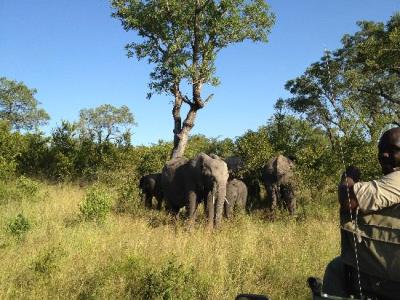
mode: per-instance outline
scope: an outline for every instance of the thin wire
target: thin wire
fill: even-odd
[[[341,158],[344,169],[344,175],[346,179],[346,189],[349,207],[350,220],[354,227],[353,238],[355,252],[356,266],[360,296],[361,300],[363,298],[361,284],[361,280],[359,264],[358,253],[358,247],[356,237],[356,233],[358,230],[357,226],[358,222],[358,214],[359,210],[357,206],[355,217],[353,220],[351,205],[350,190],[349,183],[347,177],[346,165],[344,157],[344,153],[343,149],[342,144],[339,138],[337,140],[340,150]],[[327,58],[326,63],[328,74],[328,82],[330,86],[332,95],[334,95],[332,87],[331,74],[329,66],[329,53],[327,49],[324,49],[324,52]]]

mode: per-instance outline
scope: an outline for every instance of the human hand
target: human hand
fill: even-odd
[[[349,209],[353,210],[357,208],[358,206],[358,202],[356,197],[354,191],[353,187],[355,183],[354,179],[350,177],[345,177],[341,182],[338,187],[338,198],[340,205],[342,211],[348,211]]]
[[[351,185],[351,187],[355,183],[359,181],[360,181],[361,173],[361,172],[358,167],[351,165],[346,168],[345,172],[342,173],[341,180],[341,184],[346,179],[348,185],[352,184]],[[349,180],[350,178],[351,180],[351,181]]]

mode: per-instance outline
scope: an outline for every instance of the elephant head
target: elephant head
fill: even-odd
[[[152,206],[152,198],[155,197],[157,201],[157,209],[161,209],[163,195],[162,191],[161,182],[161,173],[152,173],[154,174],[149,174],[145,175],[140,178],[139,187],[141,191],[142,195],[142,200],[147,208],[151,208]]]
[[[246,184],[242,181],[237,179],[233,179],[228,181],[227,186],[226,196],[227,200],[224,204],[225,215],[228,219],[231,217],[234,211],[244,211],[246,207],[247,197],[248,193]]]

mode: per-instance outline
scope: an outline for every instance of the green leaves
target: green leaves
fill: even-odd
[[[96,140],[99,145],[103,142],[117,141],[128,138],[126,134],[131,126],[136,125],[134,118],[128,107],[124,105],[118,108],[109,104],[105,104],[98,107],[89,109],[82,109],[80,112],[80,119],[78,124],[78,128],[82,137],[87,138],[92,141]]]
[[[383,129],[398,119],[398,114],[400,107],[400,14],[395,14],[386,24],[363,21],[358,23],[360,30],[353,35],[346,34],[342,40],[343,47],[331,53],[327,51],[319,61],[314,63],[300,76],[286,83],[285,88],[291,92],[293,96],[286,100],[286,104],[294,112],[306,117],[315,126],[322,126],[330,138],[332,146],[336,147],[337,136],[343,135],[349,138],[357,137],[360,142],[364,139],[368,141],[376,141]]]
[[[114,9],[113,17],[120,19],[125,30],[132,30],[137,32],[141,39],[127,45],[128,56],[135,56],[139,59],[147,58],[149,63],[156,65],[151,75],[150,89],[155,92],[160,93],[164,92],[169,93],[173,83],[186,79],[189,83],[216,84],[218,80],[214,77],[215,69],[215,61],[218,51],[231,44],[241,42],[246,39],[265,42],[275,19],[273,14],[269,10],[269,6],[262,0],[245,1],[241,0],[209,1],[210,0],[185,1],[179,0],[143,1],[113,0],[111,2]]]
[[[0,77],[0,119],[7,120],[11,125],[13,129],[20,130],[30,130],[34,129],[37,130],[39,126],[44,125],[50,118],[48,114],[42,109],[37,108],[40,103],[34,97],[37,91],[34,89],[30,89],[22,82],[18,82],[13,80],[9,80],[4,77]]]
[[[7,229],[10,234],[19,238],[23,236],[25,233],[31,229],[31,225],[29,221],[24,215],[20,213],[12,220],[10,220],[7,226]]]
[[[82,215],[85,220],[90,221],[104,222],[107,215],[111,210],[112,204],[112,197],[106,189],[99,186],[95,186],[90,188],[87,193],[83,202],[79,206]]]

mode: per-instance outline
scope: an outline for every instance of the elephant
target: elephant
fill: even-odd
[[[267,202],[268,206],[273,212],[279,204],[280,207],[286,206],[286,207],[292,216],[295,212],[296,207],[295,190],[294,167],[293,160],[282,155],[279,155],[270,159],[266,164],[263,170],[263,180],[267,194]]]
[[[238,179],[233,179],[228,181],[227,185],[226,194],[226,200],[224,206],[225,216],[228,218],[232,217],[233,211],[241,211],[245,210],[246,206],[248,192],[247,187],[244,182]]]
[[[226,189],[228,178],[228,171],[226,163],[216,155],[208,155],[201,152],[198,156],[190,160],[182,157],[175,158],[167,162],[162,171],[162,186],[167,210],[177,214],[182,207],[186,207],[189,221],[193,223],[197,207],[200,202],[204,201],[209,227],[219,227],[222,218],[224,202],[226,197]]]
[[[151,174],[145,175],[140,178],[139,187],[142,193],[142,200],[147,208],[152,208],[152,202],[153,196],[157,201],[157,210],[161,210],[162,205],[163,195],[161,183],[161,173],[155,173]]]

